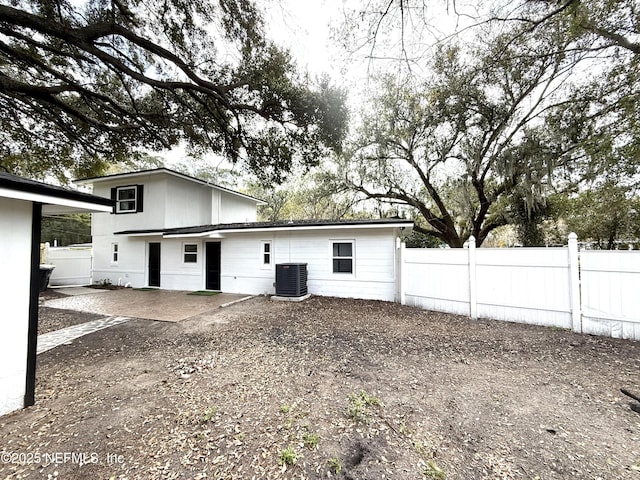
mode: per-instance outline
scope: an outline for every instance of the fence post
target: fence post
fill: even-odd
[[[49,256],[50,242],[40,243],[40,263],[43,264],[48,264],[49,262],[48,260]]]
[[[571,300],[572,322],[572,330],[578,333],[582,333],[582,326],[580,292],[579,256],[577,237],[576,233],[570,232],[568,239],[568,250],[569,262],[570,280]]]
[[[478,318],[477,311],[477,294],[476,271],[476,240],[474,236],[469,236],[468,245],[469,280],[469,291],[470,313],[471,319],[475,320]]]
[[[399,255],[400,277],[400,286],[399,293],[400,301],[401,305],[406,305],[406,287],[407,269],[405,264],[406,246],[405,242],[400,242]]]

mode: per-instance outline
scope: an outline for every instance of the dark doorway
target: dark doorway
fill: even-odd
[[[208,290],[220,290],[221,288],[220,282],[221,258],[221,242],[206,242],[206,283],[205,288]]]
[[[154,287],[160,287],[161,254],[161,244],[156,242],[152,243],[149,243],[148,272],[148,285]]]

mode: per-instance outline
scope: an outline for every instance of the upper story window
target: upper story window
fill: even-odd
[[[353,273],[353,263],[354,241],[347,241],[345,242],[333,242],[332,251],[333,273]]]
[[[115,213],[134,213],[142,211],[143,201],[143,185],[133,185],[129,186],[117,187],[111,189],[111,196],[115,203]]]

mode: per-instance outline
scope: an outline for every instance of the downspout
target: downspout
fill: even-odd
[[[26,380],[24,402],[25,407],[34,405],[35,401],[36,365],[38,324],[38,303],[40,287],[40,253],[41,231],[42,204],[34,202],[32,209],[31,253],[31,264],[29,314]]]

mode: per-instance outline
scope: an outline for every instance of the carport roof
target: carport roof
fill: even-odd
[[[113,207],[113,200],[82,192],[67,189],[63,187],[51,185],[0,171],[0,197],[14,198],[43,204],[43,214],[59,214],[83,211],[91,211],[110,212]]]
[[[223,233],[274,230],[309,230],[332,229],[349,227],[354,228],[382,228],[386,227],[413,228],[413,222],[405,219],[391,218],[384,219],[372,219],[326,220],[306,220],[263,222],[251,222],[205,225],[186,227],[163,229],[129,230],[114,233],[118,235],[144,236],[151,235],[161,235],[165,237],[206,236],[218,233]]]

